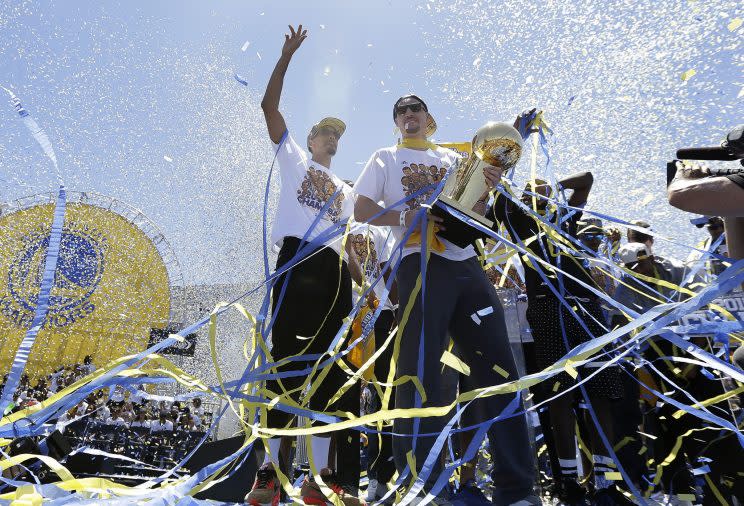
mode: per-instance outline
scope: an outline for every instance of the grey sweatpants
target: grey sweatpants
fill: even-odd
[[[419,357],[423,357],[423,377],[419,377],[427,397],[422,407],[442,406],[452,402],[456,393],[452,388],[443,388],[441,357],[452,337],[458,351],[458,356],[470,367],[470,373],[460,384],[460,392],[499,384],[517,379],[518,375],[508,339],[503,310],[495,290],[475,257],[461,261],[454,261],[432,254],[427,265],[424,308],[422,313],[421,291],[417,296],[402,335],[397,363],[397,376],[416,376]],[[525,417],[520,415],[493,423],[488,433],[493,463],[492,477],[495,488],[493,500],[494,504],[510,504],[533,493],[535,471]],[[465,427],[495,417],[514,399],[514,393],[479,399],[468,407],[461,422]],[[421,254],[411,254],[402,260],[397,275],[400,318],[411,296],[420,271]],[[412,449],[413,439],[409,437],[394,437],[393,450],[397,469],[402,472],[407,464],[406,456]],[[416,387],[411,381],[396,388],[396,408],[410,408],[415,406]],[[440,433],[453,412],[447,416],[421,418],[418,433]],[[436,437],[417,437],[415,455],[419,473]],[[395,434],[413,434],[413,419],[396,419],[393,426]],[[438,464],[429,479],[429,485],[433,484],[442,469]],[[508,373],[506,378],[494,369],[495,364]],[[423,349],[419,346],[423,322]]]

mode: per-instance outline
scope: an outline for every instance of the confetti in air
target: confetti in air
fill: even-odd
[[[366,121],[378,113],[378,100],[385,102],[385,122],[393,98],[410,91],[421,95],[434,113],[445,141],[468,141],[477,126],[488,120],[511,122],[518,111],[539,107],[556,133],[550,148],[553,176],[590,169],[596,178],[586,209],[627,220],[646,219],[659,234],[679,240],[679,245],[658,239],[653,249],[661,255],[684,259],[705,232],[689,225],[689,216],[667,205],[664,166],[681,145],[716,145],[739,119],[744,94],[740,6],[737,1],[661,2],[654,0],[615,3],[609,10],[606,1],[562,2],[419,0],[395,6],[410,23],[410,51],[392,51],[387,40],[376,45],[362,39],[373,35],[355,32],[351,39],[334,38],[338,26],[300,2],[295,10],[320,27],[288,74],[282,109],[295,132],[310,126],[305,112],[353,111],[355,120],[344,143],[367,136],[357,150],[339,150],[340,170],[353,180],[373,150],[391,143],[390,123]],[[68,27],[63,16],[28,0],[0,3],[0,59],[8,87],[24,91],[25,105],[43,119],[65,159],[69,188],[110,194],[149,215],[173,245],[183,271],[182,291],[192,290],[180,321],[192,324],[217,305],[263,283],[262,220],[264,188],[274,152],[260,106],[267,79],[283,40],[282,33],[270,35],[264,26],[278,21],[273,8],[236,23],[215,6],[197,13],[225,15],[219,24],[174,41],[162,14],[141,8],[134,18],[106,3],[79,12],[83,22]],[[0,108],[0,216],[6,213],[2,203],[47,191],[51,178],[39,168],[37,152],[17,148],[29,143],[12,112]],[[242,339],[254,326],[239,315],[222,320],[215,344],[225,380],[238,378],[247,364]],[[204,384],[220,391],[207,340],[201,338],[196,357],[184,360],[182,367]],[[327,91],[350,67],[353,98]],[[278,184],[275,178],[268,189],[267,215],[269,228],[278,203]],[[263,292],[242,301],[250,314],[259,314]],[[442,364],[464,373],[469,365],[445,353]],[[336,14],[353,23],[368,21],[344,6]],[[521,188],[529,173],[524,163],[514,172],[514,184]],[[255,50],[256,59],[236,54],[237,42],[249,34],[239,51]],[[494,317],[475,312],[471,317],[477,326]],[[492,369],[507,381],[517,380],[496,364]],[[222,431],[231,435],[241,428],[235,423]],[[301,64],[313,69],[302,80]],[[382,22],[372,25],[384,32],[391,27]],[[269,251],[271,270],[277,257]],[[495,6],[506,15],[492,15]],[[260,50],[269,56],[264,66]],[[606,478],[619,481],[617,472]],[[45,38],[28,34],[54,34]]]
[[[696,70],[695,69],[691,69],[682,73],[681,78],[682,81],[687,81],[692,77],[697,74]]]

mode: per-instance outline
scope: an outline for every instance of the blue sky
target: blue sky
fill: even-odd
[[[485,120],[511,120],[522,108],[541,107],[556,132],[551,158],[556,174],[592,169],[598,182],[588,207],[625,219],[646,218],[661,232],[689,245],[700,237],[663,199],[664,163],[680,145],[716,143],[744,117],[741,39],[744,28],[728,29],[732,21],[744,15],[735,1],[534,2],[437,1],[216,2],[148,1],[89,2],[5,0],[0,6],[0,84],[12,89],[48,133],[56,149],[69,189],[104,193],[140,208],[164,230],[181,262],[187,282],[253,281],[261,277],[260,216],[271,153],[259,105],[267,80],[280,51],[287,23],[304,23],[310,34],[288,71],[281,107],[291,130],[301,137],[323,115],[337,115],[349,124],[332,167],[343,177],[354,179],[373,150],[394,143],[391,104],[398,96],[413,90],[426,99],[439,124],[438,140],[467,140]],[[52,169],[8,105],[0,103],[0,200],[9,200],[54,188]],[[682,249],[659,243],[660,250],[683,256]],[[680,79],[683,71],[697,71],[687,82]],[[245,87],[232,78],[236,72],[249,83]]]

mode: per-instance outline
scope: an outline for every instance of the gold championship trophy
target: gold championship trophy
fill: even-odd
[[[441,237],[460,247],[465,247],[485,235],[464,220],[471,219],[490,229],[493,227],[493,222],[471,210],[479,199],[487,190],[483,169],[487,165],[503,168],[505,173],[519,162],[522,151],[522,138],[517,129],[505,123],[489,122],[477,130],[472,142],[472,154],[459,164],[448,178],[440,195],[434,203],[431,211],[444,220],[443,225],[446,229],[436,234]],[[454,216],[459,213],[459,217]]]

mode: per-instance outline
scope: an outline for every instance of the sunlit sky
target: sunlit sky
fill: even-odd
[[[48,134],[56,150],[68,189],[100,192],[139,208],[163,229],[178,257],[187,283],[254,281],[262,276],[260,228],[264,186],[271,162],[271,150],[259,105],[268,78],[279,54],[287,24],[304,24],[310,33],[288,70],[281,106],[291,131],[303,140],[310,126],[326,114],[341,117],[349,126],[331,166],[341,177],[355,179],[374,149],[395,143],[391,107],[397,96],[414,91],[426,100],[439,125],[436,140],[465,141],[487,120],[511,121],[521,109],[541,107],[556,134],[550,151],[556,174],[592,169],[597,185],[587,207],[625,219],[646,218],[660,232],[689,245],[702,236],[685,221],[690,217],[668,207],[663,196],[665,163],[680,146],[717,143],[744,118],[741,39],[744,28],[735,26],[744,13],[736,1],[519,2],[451,1],[200,2],[131,0],[91,2],[5,0],[0,5],[0,84],[13,90]],[[6,101],[0,101],[0,202],[54,189],[53,169]],[[658,250],[684,256],[685,250],[661,243]],[[680,76],[692,69],[696,73],[685,82]],[[233,77],[237,72],[249,84],[245,87]]]

